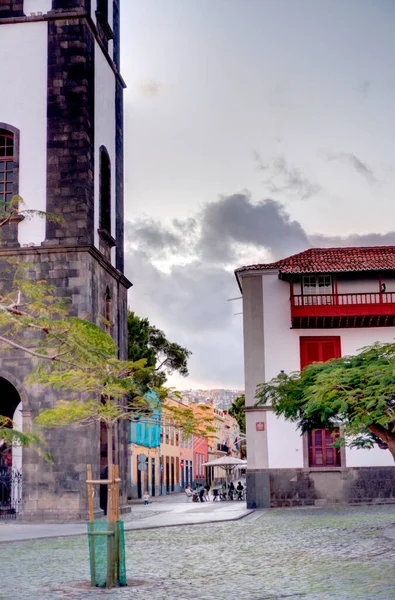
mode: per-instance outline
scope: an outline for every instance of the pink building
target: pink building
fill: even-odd
[[[195,435],[193,438],[193,453],[194,475],[194,481],[205,482],[206,480],[206,468],[202,465],[208,461],[208,442],[207,438],[200,437]]]

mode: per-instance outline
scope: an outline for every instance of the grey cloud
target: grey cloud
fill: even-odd
[[[319,193],[322,189],[320,185],[311,181],[304,175],[300,169],[289,165],[284,156],[281,155],[271,160],[265,164],[258,153],[254,151],[254,158],[258,165],[258,169],[266,174],[265,178],[263,182],[267,187],[270,193],[296,194],[303,199],[308,199]]]
[[[240,303],[227,302],[228,299],[239,295],[233,274],[228,268],[230,263],[234,267],[241,266],[238,253],[243,246],[269,251],[274,259],[284,257],[312,246],[395,245],[395,233],[340,236],[308,235],[297,221],[293,221],[282,204],[270,199],[253,203],[248,192],[221,197],[217,202],[206,205],[196,218],[172,221],[169,227],[151,219],[138,220],[134,225],[128,224],[125,262],[126,274],[134,284],[130,294],[130,307],[142,316],[148,316],[152,323],[164,330],[168,337],[189,348],[193,353],[190,364],[191,379],[195,382],[237,387],[242,386],[242,319],[234,314],[239,311]],[[152,264],[159,252],[178,254],[190,259],[187,264],[173,265],[167,273]]]
[[[125,226],[126,230],[126,237],[128,242],[138,247],[141,251],[156,255],[156,257],[166,256],[168,251],[177,253],[182,251],[184,245],[184,241],[183,237],[179,231],[172,231],[153,219],[149,218],[142,218],[134,223],[127,221]]]
[[[275,256],[295,249],[302,250],[308,243],[307,237],[301,226],[297,221],[293,221],[280,203],[271,199],[263,200],[254,205],[248,192],[221,197],[217,202],[206,205],[202,213],[201,228],[201,236],[197,246],[202,259],[227,263],[236,260],[236,254],[235,243],[250,244],[266,248]]]
[[[196,233],[198,225],[197,220],[193,218],[189,218],[184,220],[176,219],[172,219],[172,224],[182,235],[186,235],[190,236]]]
[[[372,246],[395,245],[395,230],[384,234],[377,233],[363,234],[351,234],[347,236],[327,236],[320,234],[310,235],[309,238],[311,245],[318,247],[337,247],[360,246]]]
[[[342,153],[331,154],[327,156],[329,160],[336,160],[344,163],[350,165],[354,169],[368,181],[372,184],[377,182],[377,180],[372,169],[368,166],[360,159],[353,153],[348,153],[344,152]]]
[[[195,261],[185,266],[174,266],[168,274],[163,272],[153,266],[147,253],[128,250],[125,257],[126,275],[132,280],[134,285],[130,294],[130,307],[142,316],[148,316],[151,322],[164,330],[169,338],[193,351],[189,364],[192,380],[202,382],[226,382],[230,386],[242,386],[243,377],[242,372],[241,318],[233,316],[234,306],[226,300],[236,294],[236,286],[233,274],[222,269],[200,261]],[[185,385],[190,385],[186,379]]]

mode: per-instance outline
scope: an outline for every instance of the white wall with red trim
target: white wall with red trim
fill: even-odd
[[[395,327],[334,329],[291,329],[290,294],[290,286],[288,282],[279,279],[277,271],[268,271],[261,276],[263,289],[263,318],[264,364],[256,366],[255,380],[261,372],[261,379],[268,381],[282,370],[287,373],[300,370],[300,336],[340,336],[341,355],[354,354],[360,349],[377,341],[390,342],[395,340]],[[275,416],[271,411],[247,413],[248,464],[249,468],[302,468],[304,464],[302,438],[295,425]],[[389,450],[381,450],[376,446],[371,450],[356,450],[346,449],[346,466],[354,467],[395,465]],[[260,354],[255,347],[245,347],[245,353]],[[265,422],[265,432],[257,430],[256,423],[260,421]],[[361,291],[360,281],[355,281],[355,291]]]

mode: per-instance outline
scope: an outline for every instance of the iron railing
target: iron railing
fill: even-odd
[[[291,304],[292,308],[306,307],[311,306],[351,306],[370,305],[391,304],[395,304],[395,292],[363,292],[361,293],[322,294],[294,295],[291,296]]]
[[[7,467],[0,467],[0,519],[16,519],[21,510],[22,506],[22,470],[19,470]]]

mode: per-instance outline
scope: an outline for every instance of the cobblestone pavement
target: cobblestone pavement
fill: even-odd
[[[111,599],[156,600],[283,600],[392,600],[395,596],[395,542],[384,536],[383,531],[395,521],[395,507],[363,507],[272,510],[253,514],[242,520],[234,522],[126,532],[127,570],[131,585],[124,589],[100,590],[87,587],[89,568],[86,538],[82,536],[2,544],[0,550],[2,568],[0,595],[1,600]]]

